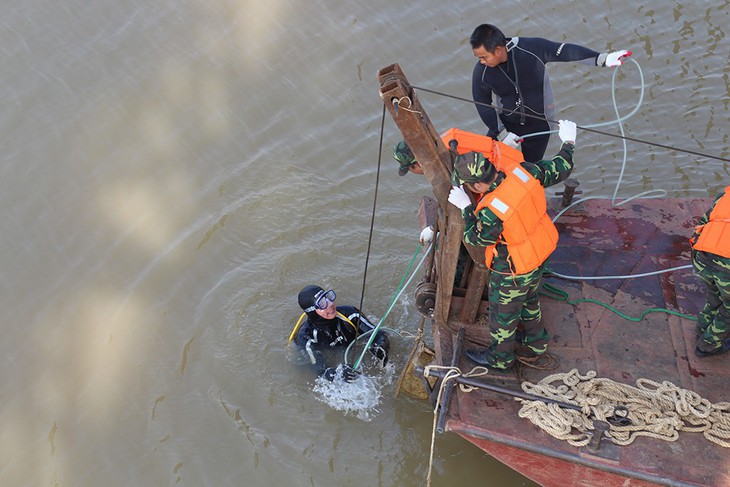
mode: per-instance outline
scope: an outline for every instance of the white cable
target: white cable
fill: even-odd
[[[561,278],[572,280],[591,280],[614,279],[628,279],[644,277],[661,274],[663,273],[686,269],[691,269],[693,265],[685,265],[681,266],[665,269],[639,274],[609,276],[573,276],[565,275],[552,271],[548,273]]]

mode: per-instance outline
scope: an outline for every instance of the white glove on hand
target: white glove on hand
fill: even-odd
[[[517,147],[520,141],[520,136],[517,135],[511,132],[507,132],[502,142],[510,147],[514,148],[518,148]]]
[[[619,51],[611,52],[602,54],[601,56],[605,56],[605,59],[602,65],[608,67],[615,67],[619,66],[623,64],[623,58],[631,56],[632,52],[627,50],[621,50]]]
[[[425,246],[429,244],[433,239],[434,235],[434,233],[433,229],[429,226],[428,226],[421,231],[419,238],[420,243]]]
[[[575,123],[571,121],[565,120],[559,120],[559,130],[558,134],[562,142],[564,143],[568,142],[574,144],[576,139],[577,127]]]
[[[457,187],[452,187],[448,197],[448,201],[457,207],[461,210],[472,204],[470,199],[463,188],[464,187],[459,186]]]

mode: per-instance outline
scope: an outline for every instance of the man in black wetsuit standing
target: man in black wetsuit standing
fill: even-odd
[[[546,120],[553,120],[555,109],[552,90],[545,64],[549,62],[564,62],[577,61],[588,65],[614,67],[621,65],[624,58],[630,56],[632,52],[624,50],[602,53],[574,44],[560,43],[541,38],[516,37],[508,38],[495,26],[483,23],[475,29],[470,38],[470,43],[474,54],[478,59],[472,74],[472,95],[477,104],[477,111],[488,128],[488,136],[496,139],[503,125],[508,132],[503,142],[516,147],[519,138],[528,134],[552,130]],[[522,139],[522,151],[526,162],[536,162],[542,160],[550,138],[550,133]],[[487,104],[499,107],[499,115],[495,109]]]

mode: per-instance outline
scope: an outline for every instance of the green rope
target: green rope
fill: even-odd
[[[392,304],[396,300],[399,293],[405,281],[409,274],[411,268],[422,248],[422,244],[419,244],[409,263],[407,268],[396,289],[391,302]]]
[[[377,328],[379,329],[374,328],[365,332],[358,336],[349,344],[345,350],[343,363],[348,364],[348,357],[350,352],[354,347],[360,339],[361,340],[367,338],[373,334],[376,330],[379,331],[381,330],[390,332],[396,335],[401,336],[399,331],[391,328],[383,327]]]
[[[542,282],[543,291],[541,289],[540,294],[560,301],[564,301],[572,305],[586,302],[593,303],[608,309],[623,318],[633,322],[640,322],[648,314],[652,312],[661,312],[687,319],[695,321],[698,319],[695,316],[683,314],[676,311],[664,308],[651,308],[646,310],[638,317],[631,317],[619,311],[615,308],[607,304],[597,300],[589,298],[583,298],[575,300],[570,300],[567,292],[559,288],[548,283]]]
[[[422,244],[419,244],[394,294],[389,307],[377,325],[372,331],[368,341],[360,356],[353,365],[353,368],[357,369],[376,336],[376,332],[377,332],[396,303],[396,301],[401,292],[404,282],[408,276],[411,268],[422,248]],[[419,264],[419,266],[423,262],[423,258]]]

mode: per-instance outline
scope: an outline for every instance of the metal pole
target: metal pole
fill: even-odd
[[[457,383],[479,388],[527,400],[556,404],[562,407],[583,412],[583,407],[577,405],[553,399],[535,395],[516,390],[510,389],[480,381],[469,377],[459,376],[452,380]],[[428,375],[443,378],[447,372],[441,369],[434,369],[429,371]],[[421,366],[415,367],[416,373],[423,374],[425,369]]]
[[[439,413],[437,420],[437,432],[441,435],[444,431],[444,426],[452,394],[454,384],[448,384],[441,401]],[[450,366],[455,367],[458,362],[461,353],[461,349],[466,330],[462,327],[458,330],[456,343],[453,349],[453,354]]]

